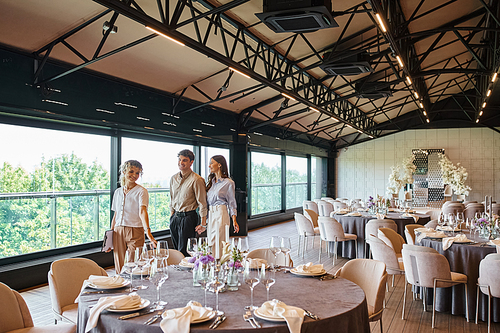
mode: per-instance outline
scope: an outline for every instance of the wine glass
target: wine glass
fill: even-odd
[[[210,249],[209,242],[207,237],[200,237],[198,240],[198,249],[201,249],[206,248],[209,254],[211,252]]]
[[[453,213],[449,213],[448,216],[448,225],[451,229],[452,232],[455,232],[455,226],[456,222],[455,215]]]
[[[272,236],[271,239],[269,248],[273,254],[275,259],[273,263],[273,270],[274,268],[274,264],[276,263],[277,259],[277,254],[281,252],[281,240],[279,236]]]
[[[125,253],[125,257],[124,262],[123,269],[126,273],[130,274],[130,292],[137,290],[133,288],[133,271],[137,266],[137,265],[134,259],[135,252],[132,250],[127,250]]]
[[[208,309],[207,304],[207,285],[209,278],[209,273],[206,266],[200,263],[196,269],[197,269],[197,282],[201,285],[204,290],[204,307]]]
[[[161,301],[160,296],[160,289],[163,284],[168,278],[168,266],[164,260],[160,258],[155,258],[156,262],[151,265],[150,274],[150,281],[156,286],[157,292],[157,301],[153,303],[155,306],[154,310],[162,310],[167,303],[168,302]]]
[[[249,247],[248,238],[246,237],[241,237],[238,239],[238,243],[237,248],[245,259],[249,252]]]
[[[135,249],[135,253],[134,260],[135,258],[136,267],[140,270],[141,280],[141,285],[136,287],[138,289],[146,289],[149,287],[143,284],[143,268],[147,265],[148,261],[147,260],[143,255],[144,249],[144,245],[143,247],[137,248]]]
[[[440,229],[441,231],[445,223],[444,214],[441,212],[438,218],[438,225]]]
[[[267,300],[268,302],[270,298],[269,295],[270,291],[270,287],[275,284],[275,270],[270,270],[266,271],[265,268],[263,269],[261,269],[260,280],[264,285],[266,287],[267,293]]]
[[[289,237],[281,237],[281,244],[280,251],[284,254],[285,262],[287,262],[289,252],[291,251],[291,241]]]
[[[251,262],[247,261],[245,262],[244,279],[245,283],[250,286],[251,292],[251,305],[244,308],[247,310],[253,310],[257,309],[257,307],[253,305],[253,295],[254,287],[258,284],[260,280],[259,275],[259,269],[251,269],[250,267],[250,263]]]
[[[156,253],[157,251],[156,257],[163,262],[164,261],[165,261],[165,265],[168,265],[168,261],[167,260],[169,256],[169,251],[168,242],[166,241],[158,241],[157,246]]]
[[[456,216],[456,220],[457,226],[459,229],[462,229],[462,225],[464,221],[464,216],[463,212],[457,212]]]
[[[188,238],[187,244],[187,248],[186,250],[188,254],[192,257],[194,257],[198,249],[198,239],[196,238]]]
[[[210,274],[209,281],[206,287],[211,289],[215,292],[216,296],[216,309],[215,309],[218,315],[222,315],[224,313],[221,311],[219,311],[219,292],[225,285],[224,278],[220,276],[220,270],[218,265],[212,265],[211,269],[210,270]]]

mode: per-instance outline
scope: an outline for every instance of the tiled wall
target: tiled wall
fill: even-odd
[[[412,149],[445,149],[445,153],[454,164],[460,162],[467,170],[469,174],[467,183],[472,189],[467,200],[483,201],[485,195],[492,195],[495,201],[500,202],[500,134],[490,129],[484,128],[464,128],[460,129],[445,129],[409,130],[349,147],[347,151],[343,150],[338,154],[337,163],[337,197],[358,198],[365,200],[376,193],[385,195],[391,166],[410,156]]]

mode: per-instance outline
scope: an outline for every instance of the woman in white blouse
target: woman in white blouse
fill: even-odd
[[[207,224],[207,236],[209,244],[212,248],[212,252],[218,260],[222,254],[222,241],[226,239],[226,226],[230,226],[230,219],[229,215],[230,213],[235,233],[239,232],[239,226],[236,220],[237,212],[237,207],[235,197],[235,185],[233,180],[229,178],[227,164],[225,158],[221,155],[215,155],[210,160],[209,168],[211,173],[208,177],[206,188],[207,192],[207,204],[209,208],[209,218]]]
[[[114,230],[113,239],[115,270],[118,275],[123,265],[125,254],[128,249],[133,250],[138,247],[143,247],[145,240],[145,232],[151,243],[156,244],[156,241],[153,236],[150,229],[147,209],[149,201],[148,191],[136,182],[142,174],[143,169],[141,163],[135,160],[129,160],[120,165],[120,179],[121,187],[117,189],[114,193],[111,209],[115,212],[112,221],[111,229]]]

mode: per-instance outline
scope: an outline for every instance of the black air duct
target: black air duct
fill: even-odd
[[[363,83],[359,83],[355,85],[355,89],[358,93],[358,97],[361,98],[376,99],[380,98],[389,97],[393,95],[393,93],[389,86],[390,86],[390,82],[365,82]]]
[[[310,32],[325,28],[338,27],[338,25],[333,18],[331,14],[331,0],[263,0],[263,7],[264,13],[254,14],[272,30],[276,32]]]
[[[356,75],[373,71],[367,59],[368,59],[367,55],[363,53],[354,55],[344,59],[340,60],[328,61],[329,56],[330,57],[329,53],[323,57],[327,60],[322,64],[319,67],[328,74],[333,75]]]

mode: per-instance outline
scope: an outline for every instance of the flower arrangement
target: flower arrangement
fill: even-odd
[[[233,271],[242,267],[243,267],[242,262],[243,257],[241,251],[235,247],[231,247],[230,243],[227,243],[223,241],[223,246],[222,253],[223,253],[220,260],[221,264],[227,263],[228,267],[232,268],[232,272]]]
[[[368,208],[371,208],[375,206],[376,205],[374,201],[374,198],[371,196],[369,196],[369,199],[367,203]]]
[[[194,263],[194,268],[197,269],[200,264],[205,265],[215,261],[214,257],[211,255],[209,249],[208,244],[204,244],[197,250],[199,250],[195,255],[188,260],[189,263]]]
[[[416,170],[416,165],[415,167],[414,160],[415,156],[413,154],[409,157],[404,159],[401,164],[397,164],[391,167],[391,173],[389,176],[389,183],[387,189],[388,194],[398,194],[402,187],[406,184],[413,184],[413,174]]]
[[[468,174],[465,168],[458,162],[456,166],[443,154],[441,154],[439,164],[441,168],[442,174],[442,179],[444,184],[449,184],[457,195],[464,195],[468,196],[471,188],[464,184],[468,177]]]

